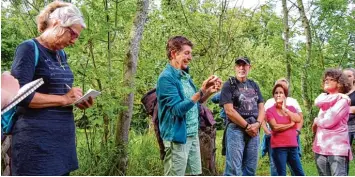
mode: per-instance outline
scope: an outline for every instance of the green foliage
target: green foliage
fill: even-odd
[[[116,167],[113,164],[118,161],[117,154],[119,154],[119,150],[115,147],[113,142],[110,140],[106,147],[99,144],[103,143],[99,141],[100,137],[99,133],[94,131],[88,133],[90,144],[94,145],[90,147],[90,151],[88,151],[86,138],[86,134],[83,130],[79,130],[77,133],[78,140],[77,144],[79,163],[80,168],[72,173],[72,175],[79,176],[102,176],[113,175],[115,176],[123,174],[114,173]],[[150,175],[148,176],[162,175],[163,167],[161,162],[159,158],[159,148],[155,137],[154,132],[150,132],[142,134],[136,133],[135,131],[131,131],[130,135],[129,150],[128,154],[129,156],[128,170],[127,175],[131,176],[135,176]]]
[[[342,66],[345,67],[347,66],[354,67],[354,63],[355,51],[354,53],[355,42],[354,38],[355,34],[354,19],[355,15],[354,11],[348,9],[348,5],[350,2],[346,0],[328,1],[330,0],[319,0],[314,3],[319,7],[316,11],[315,9],[316,17],[313,23],[314,31],[317,43],[321,47],[322,51],[320,51],[324,57],[322,62],[328,67]]]
[[[247,56],[251,58],[252,68],[249,77],[258,83],[265,101],[272,97],[271,90],[276,79],[286,76],[286,65],[282,35],[283,27],[282,18],[274,12],[274,4],[268,3],[255,9],[234,8],[228,1],[200,0],[177,1],[173,0],[161,0],[160,8],[151,5],[141,44],[134,88],[123,87],[123,60],[126,56],[129,36],[136,10],[136,2],[132,0],[126,1],[105,1],[77,0],[75,2],[83,13],[87,27],[81,34],[76,44],[65,49],[75,77],[74,85],[82,87],[84,92],[90,88],[101,90],[102,94],[96,99],[93,108],[85,111],[75,109],[75,118],[77,126],[80,130],[78,134],[78,150],[80,169],[73,174],[78,175],[109,175],[119,150],[115,149],[114,138],[116,123],[119,112],[128,108],[121,105],[124,95],[132,91],[135,95],[129,149],[129,162],[128,175],[162,175],[162,166],[160,162],[155,138],[149,130],[150,120],[139,101],[143,95],[155,86],[159,75],[168,62],[166,55],[166,43],[169,38],[176,35],[184,35],[194,43],[193,60],[190,65],[191,75],[198,88],[209,75],[216,74],[225,81],[234,74],[234,59],[239,56]],[[321,79],[324,69],[331,67],[354,67],[355,61],[355,12],[348,9],[349,0],[314,0],[312,17],[310,20],[313,40],[312,57],[308,73],[308,94],[312,101],[321,93]],[[10,69],[16,47],[23,41],[37,36],[35,17],[44,5],[44,1],[11,1],[7,1],[9,5],[2,8],[1,14],[2,30],[1,47],[2,71]],[[301,93],[301,73],[306,57],[304,40],[291,44],[291,95],[300,102],[304,111]],[[304,134],[304,151],[307,169],[313,156],[311,151],[312,135],[310,127],[318,111],[314,106],[310,112],[303,111],[305,123],[303,130]],[[223,129],[222,120],[219,116],[220,106],[208,102],[208,106],[213,112],[219,129]],[[221,175],[224,168],[224,158],[220,156],[220,139],[217,139],[218,170]],[[261,158],[259,175],[268,175],[268,161]],[[303,33],[302,29],[290,28],[291,39]],[[298,16],[289,19],[294,23],[298,20]]]
[[[36,29],[32,23],[30,23],[30,16],[25,16],[27,15],[22,14],[20,10],[13,7],[7,8],[2,8],[1,13],[1,19],[2,25],[1,34],[2,38],[1,39],[1,61],[2,71],[9,70],[12,62],[13,58],[17,45],[21,43],[25,39],[32,37],[30,33]],[[32,14],[33,12],[32,10],[27,13]]]
[[[163,163],[159,158],[159,149],[154,132],[150,131],[146,133],[142,134],[132,131],[130,132],[129,153],[129,161],[127,175],[132,176],[159,176],[163,175]],[[116,168],[112,164],[113,155],[117,153],[118,149],[114,148],[113,144],[111,141],[108,147],[102,148],[99,141],[100,137],[96,137],[94,149],[95,153],[87,151],[85,139],[85,133],[80,129],[77,133],[78,140],[77,145],[79,160],[79,166],[81,167],[70,175],[81,176],[94,176],[121,175],[119,174],[109,174],[110,168]],[[217,131],[216,142],[216,161],[217,171],[219,175],[223,175],[225,164],[225,157],[221,155],[221,146],[223,130]],[[307,176],[318,176],[318,174],[313,156],[306,155],[302,155],[302,162],[304,171]],[[270,176],[270,171],[269,160],[267,156],[259,158],[256,176]],[[300,137],[302,143],[308,143],[304,135]],[[353,160],[350,164],[350,169],[355,168],[355,163]],[[351,170],[349,176],[355,176],[355,171]],[[93,135],[94,131],[89,134]],[[307,148],[303,145],[303,149]],[[287,175],[290,175],[289,170]]]
[[[127,175],[132,176],[161,176],[163,171],[163,166],[162,162],[159,157],[159,148],[153,130],[145,134],[138,134],[131,132],[130,136],[129,153],[130,159],[128,168]]]

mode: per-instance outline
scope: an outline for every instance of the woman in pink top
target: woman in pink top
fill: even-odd
[[[280,84],[276,84],[273,89],[273,96],[276,103],[270,108],[266,112],[266,117],[268,122],[272,129],[271,138],[272,158],[273,158],[277,173],[281,176],[286,176],[286,163],[290,164],[290,167],[296,176],[305,176],[297,149],[298,145],[297,138],[297,127],[295,123],[299,123],[301,121],[301,117],[293,106],[286,106],[286,99],[288,95],[288,89],[284,85]]]
[[[344,94],[350,90],[350,85],[347,78],[340,70],[334,69],[330,69],[325,72],[323,79],[323,88],[326,93],[323,93],[318,96],[315,101],[315,105],[320,108],[319,114],[315,119],[312,127],[313,131],[316,135],[313,144],[313,151],[315,154],[315,159],[319,175],[324,176],[328,176],[332,175],[339,176],[347,176],[347,166],[352,157],[349,141],[348,126],[347,124],[349,115],[350,103],[350,98]]]

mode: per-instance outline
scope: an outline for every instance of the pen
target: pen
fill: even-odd
[[[71,90],[71,87],[66,84],[65,84],[68,89]]]

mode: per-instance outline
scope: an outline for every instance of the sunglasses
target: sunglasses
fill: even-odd
[[[79,36],[79,34],[74,31],[75,30],[71,30],[73,29],[69,27],[66,28],[68,29],[71,36],[72,41],[73,40],[78,38]]]

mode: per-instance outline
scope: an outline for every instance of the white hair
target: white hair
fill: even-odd
[[[37,17],[37,27],[39,32],[41,33],[45,32],[48,27],[55,21],[53,20],[57,20],[60,22],[60,26],[63,27],[68,27],[74,24],[78,24],[82,26],[84,28],[86,28],[82,14],[78,8],[74,5],[73,4],[60,1],[54,1],[46,6],[40,13]]]
[[[71,4],[72,5],[61,7],[56,9],[49,15],[49,19],[56,19],[60,20],[60,23],[62,27],[68,27],[73,25],[74,24],[78,24],[82,26],[84,28],[86,28],[86,25],[83,18],[82,14],[79,9],[75,6]]]
[[[278,84],[280,82],[284,82],[288,85],[286,86],[289,87],[289,83],[287,79],[285,78],[281,78],[277,80],[276,80],[274,85]]]

